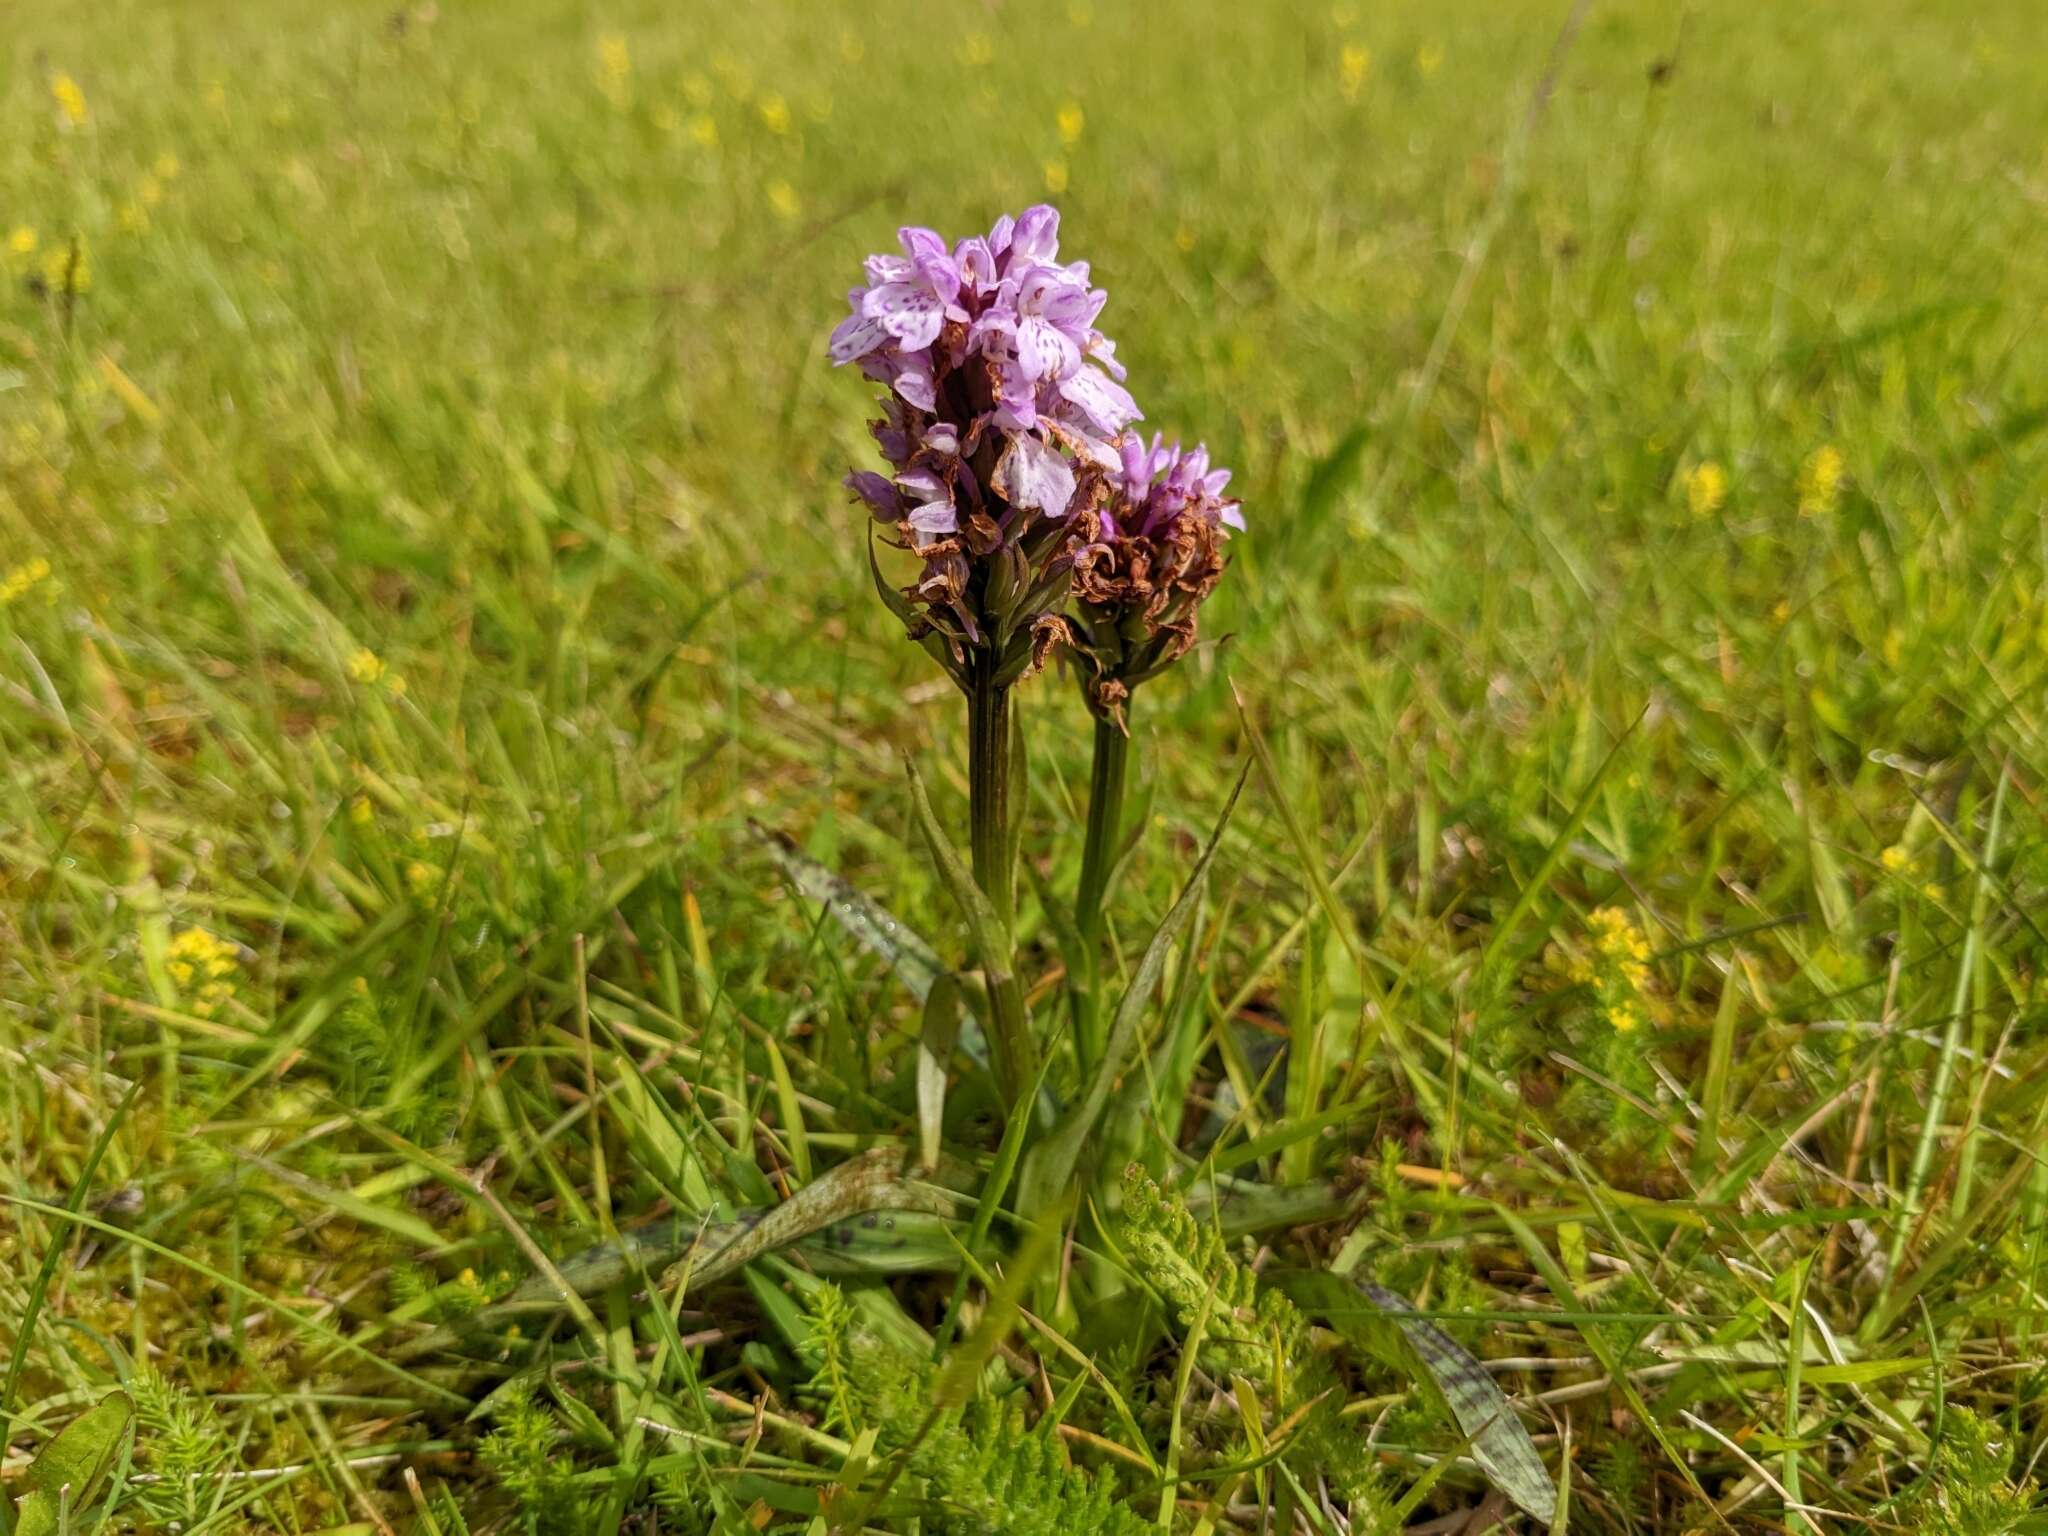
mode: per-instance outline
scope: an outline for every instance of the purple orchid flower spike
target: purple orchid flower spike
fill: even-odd
[[[953,243],[918,225],[898,230],[898,251],[872,255],[826,350],[834,364],[854,364],[884,391],[882,414],[871,431],[890,472],[858,471],[846,483],[892,541],[918,554],[927,568],[901,595],[911,607],[911,628],[965,687],[975,669],[986,667],[1005,685],[1036,669],[1065,632],[1061,613],[1072,563],[1067,527],[1076,508],[1100,499],[1094,489],[1117,465],[1115,441],[1142,413],[1121,380],[1112,342],[1095,327],[1108,295],[1091,284],[1088,264],[1059,262],[1059,213],[1042,204]]]

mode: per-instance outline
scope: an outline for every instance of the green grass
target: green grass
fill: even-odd
[[[658,6],[174,6],[11,8],[0,91],[0,1358],[18,1361],[5,1473],[118,1385],[137,1399],[136,1447],[92,1529],[347,1531],[906,1528],[914,1510],[1060,1509],[1068,1456],[1139,1519],[1205,1530],[1333,1526],[1441,1516],[1495,1496],[1411,1358],[1353,1348],[1361,1318],[1312,1336],[1326,1399],[1296,1426],[1277,1346],[1228,1343],[1232,1314],[1120,1255],[1112,1204],[1130,1158],[1198,1193],[1190,1138],[1220,1105],[1219,1168],[1287,1190],[1211,1288],[1332,1262],[1416,1302],[1515,1399],[1578,1530],[2017,1529],[2047,1447],[2048,1033],[2041,1004],[2048,657],[2048,54],[2026,3],[1707,6],[1422,5]],[[1146,1019],[1194,1065],[1188,1105],[1134,1096],[1061,1193],[1090,1195],[1064,1245],[991,1196],[971,1229],[908,1214],[656,1295],[623,1259],[577,1308],[486,1316],[457,1353],[416,1343],[624,1231],[687,1229],[806,1191],[835,1220],[863,1208],[874,1146],[916,1145],[919,1006],[746,832],[759,820],[961,959],[961,933],[914,826],[904,751],[965,846],[964,710],[876,600],[840,473],[865,457],[865,389],[821,356],[860,258],[908,221],[964,232],[1052,185],[1150,418],[1236,465],[1250,525],[1191,657],[1141,696],[1133,777],[1143,837],[1110,902],[1108,977],[1133,975],[1243,769],[1255,766]],[[1034,759],[1020,927],[1041,1023],[1062,1018],[1052,916],[1079,877],[1090,725],[1071,681],[1047,675],[1020,695]],[[944,1130],[947,1154],[981,1181],[999,1156],[983,1080],[959,1069]],[[930,1386],[901,1362],[938,1333],[977,1418],[923,1422]],[[1079,1095],[1063,1049],[1046,1084]]]

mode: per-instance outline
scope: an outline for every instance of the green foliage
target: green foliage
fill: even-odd
[[[857,1435],[864,1422],[854,1378],[851,1336],[857,1320],[841,1288],[829,1282],[820,1284],[809,1296],[811,1330],[807,1354],[816,1362],[808,1385],[814,1402],[818,1402],[824,1428],[849,1435]]]
[[[852,1352],[872,1421],[882,1428],[883,1443],[906,1458],[906,1472],[920,1483],[934,1510],[926,1527],[942,1536],[1137,1536],[1151,1525],[1117,1499],[1109,1474],[1092,1475],[1071,1463],[1048,1414],[1029,1427],[1016,1397],[998,1401],[985,1395],[962,1407],[933,1412],[930,1367],[872,1330],[853,1335]]]
[[[520,1528],[530,1536],[577,1536],[588,1529],[592,1512],[574,1484],[573,1470],[560,1445],[564,1431],[554,1412],[539,1400],[531,1386],[523,1381],[507,1387],[494,1402],[496,1426],[478,1445],[479,1459],[514,1501]]]
[[[1271,1384],[1298,1375],[1306,1362],[1307,1323],[1285,1296],[1261,1286],[1253,1273],[1231,1256],[1220,1232],[1197,1221],[1183,1201],[1163,1193],[1137,1164],[1125,1170],[1121,1243],[1137,1275],[1169,1304],[1183,1328],[1190,1328],[1205,1306],[1209,1309],[1201,1349],[1219,1371]]]
[[[1897,1507],[1897,1518],[1920,1536],[2011,1536],[2018,1532],[2038,1529],[2041,1507],[2035,1480],[2013,1481],[2014,1450],[2009,1438],[1998,1426],[1967,1408],[1951,1408],[1946,1414],[1924,1478]]]
[[[129,1384],[137,1422],[137,1460],[140,1468],[155,1475],[158,1481],[131,1484],[130,1494],[154,1522],[190,1527],[208,1516],[225,1490],[215,1475],[233,1460],[234,1447],[213,1409],[187,1388],[168,1379],[157,1366],[146,1362],[137,1368]]]

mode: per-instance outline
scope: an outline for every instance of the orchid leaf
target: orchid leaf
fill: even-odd
[[[1326,1319],[1343,1337],[1408,1373],[1436,1399],[1468,1440],[1473,1459],[1495,1485],[1530,1516],[1547,1523],[1556,1505],[1556,1490],[1550,1474],[1516,1411],[1490,1373],[1468,1352],[1392,1290],[1325,1271],[1299,1271],[1277,1277],[1283,1291],[1305,1311]]]
[[[68,1525],[75,1529],[79,1515],[98,1501],[129,1438],[134,1415],[133,1403],[126,1392],[115,1391],[69,1424],[40,1451],[23,1476],[14,1536],[55,1536]]]

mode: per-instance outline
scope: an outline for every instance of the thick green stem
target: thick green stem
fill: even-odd
[[[1000,1094],[1013,1107],[1037,1073],[1038,1052],[1022,990],[1014,969],[1014,873],[1010,857],[1010,717],[1008,688],[996,685],[987,667],[978,665],[968,684],[970,752],[970,846],[974,879],[995,912],[1003,955],[983,957],[989,997],[992,1056]]]
[[[1091,939],[1100,932],[1102,902],[1119,843],[1123,797],[1130,742],[1128,735],[1113,722],[1098,719],[1095,725],[1088,822],[1080,883],[1076,899],[1075,922],[1082,937]]]
[[[1007,867],[1009,812],[1009,689],[996,686],[979,668],[969,687],[969,708],[971,857],[974,876],[1006,930],[1013,922],[1013,871]]]
[[[1114,722],[1096,719],[1087,831],[1074,917],[1080,948],[1081,973],[1071,987],[1077,1042],[1084,1069],[1098,1059],[1103,1044],[1099,994],[1102,903],[1120,843],[1122,810],[1130,745],[1129,735]]]

